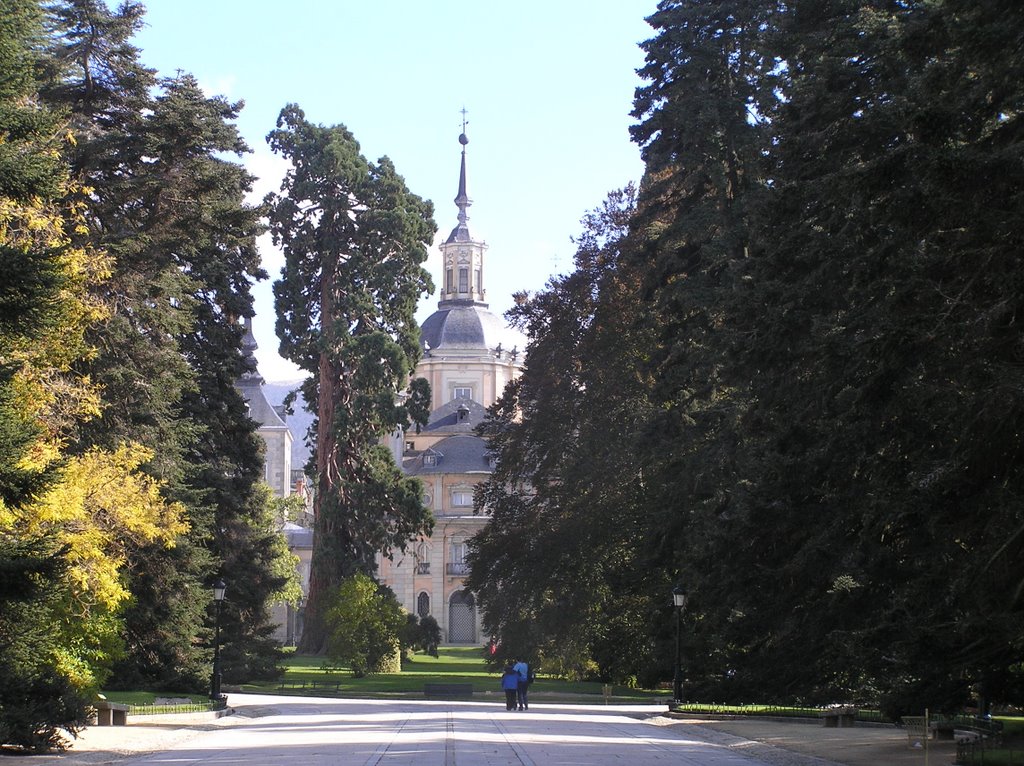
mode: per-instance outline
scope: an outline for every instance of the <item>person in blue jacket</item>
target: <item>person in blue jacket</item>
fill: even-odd
[[[506,710],[511,711],[516,709],[517,700],[520,676],[510,663],[505,666],[501,680],[501,686],[505,693],[506,701]]]
[[[528,709],[528,688],[530,681],[529,667],[527,663],[521,659],[518,659],[512,668],[519,674],[519,681],[517,697],[518,707],[520,711]]]

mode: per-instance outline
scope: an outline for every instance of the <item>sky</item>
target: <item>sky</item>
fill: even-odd
[[[327,126],[343,124],[355,135],[367,160],[389,156],[413,193],[433,201],[439,233],[426,266],[439,284],[441,260],[436,244],[455,227],[463,110],[466,120],[470,233],[487,242],[484,283],[490,310],[500,315],[512,305],[513,292],[541,290],[551,276],[570,272],[582,216],[600,205],[609,192],[639,180],[643,169],[638,147],[629,140],[632,102],[644,56],[638,44],[654,34],[644,19],[656,10],[656,0],[519,0],[515,3],[468,0],[145,0],[147,26],[135,38],[142,62],[168,78],[180,71],[194,75],[208,94],[246,102],[237,126],[253,152],[242,161],[256,178],[253,200],[278,189],[287,165],[268,148],[265,139],[285,104],[298,103],[310,121]],[[292,382],[304,374],[277,353],[271,283],[279,274],[284,259],[266,236],[259,241],[262,261],[271,278],[254,286],[256,313],[253,323],[260,372],[268,382]],[[436,295],[422,298],[417,316],[420,323],[438,306]]]

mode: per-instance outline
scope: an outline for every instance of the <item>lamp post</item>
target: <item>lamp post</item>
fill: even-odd
[[[683,700],[681,661],[681,617],[687,598],[686,593],[680,584],[673,589],[673,602],[676,612],[675,656],[673,690],[673,701],[680,704]]]
[[[213,597],[216,604],[215,621],[215,637],[214,654],[210,698],[216,701],[222,699],[221,690],[220,645],[220,623],[222,603],[225,597],[226,585],[222,579],[218,579],[213,586]]]

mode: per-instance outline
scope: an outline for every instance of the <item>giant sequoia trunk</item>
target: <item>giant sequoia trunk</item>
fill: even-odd
[[[329,593],[339,585],[341,579],[337,559],[336,539],[338,535],[337,517],[333,510],[336,504],[331,501],[332,496],[339,490],[337,472],[333,469],[337,440],[333,425],[339,373],[326,352],[322,352],[320,358],[317,408],[316,463],[317,484],[314,499],[314,538],[308,597],[305,610],[303,630],[299,648],[304,653],[321,654],[326,650],[327,628],[324,616],[329,600]],[[325,268],[321,286],[321,304],[324,317],[332,316],[334,305],[332,297],[335,281],[335,272]]]

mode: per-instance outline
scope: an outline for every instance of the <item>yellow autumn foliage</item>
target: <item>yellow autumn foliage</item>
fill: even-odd
[[[60,479],[40,501],[17,514],[16,529],[27,537],[45,536],[68,548],[69,610],[79,617],[87,617],[95,611],[115,613],[129,596],[121,573],[132,549],[155,543],[172,547],[176,539],[188,530],[185,507],[162,498],[160,483],[139,471],[140,466],[152,459],[152,451],[136,444],[124,444],[113,453],[95,450],[69,460]]]
[[[88,248],[74,247],[66,233],[66,226],[77,227],[83,223],[84,202],[62,203],[35,198],[25,202],[0,195],[0,240],[8,250],[47,253],[60,279],[60,287],[50,304],[53,316],[46,326],[30,335],[13,334],[0,338],[0,362],[18,369],[10,388],[20,409],[43,425],[42,439],[22,457],[20,467],[26,470],[42,470],[54,462],[62,451],[65,437],[80,420],[97,416],[101,408],[100,394],[91,380],[72,371],[71,364],[92,354],[84,339],[86,328],[106,316],[107,310],[92,288],[107,279],[111,271],[111,259],[104,254]],[[86,189],[69,183],[66,188],[71,199],[84,199]]]

